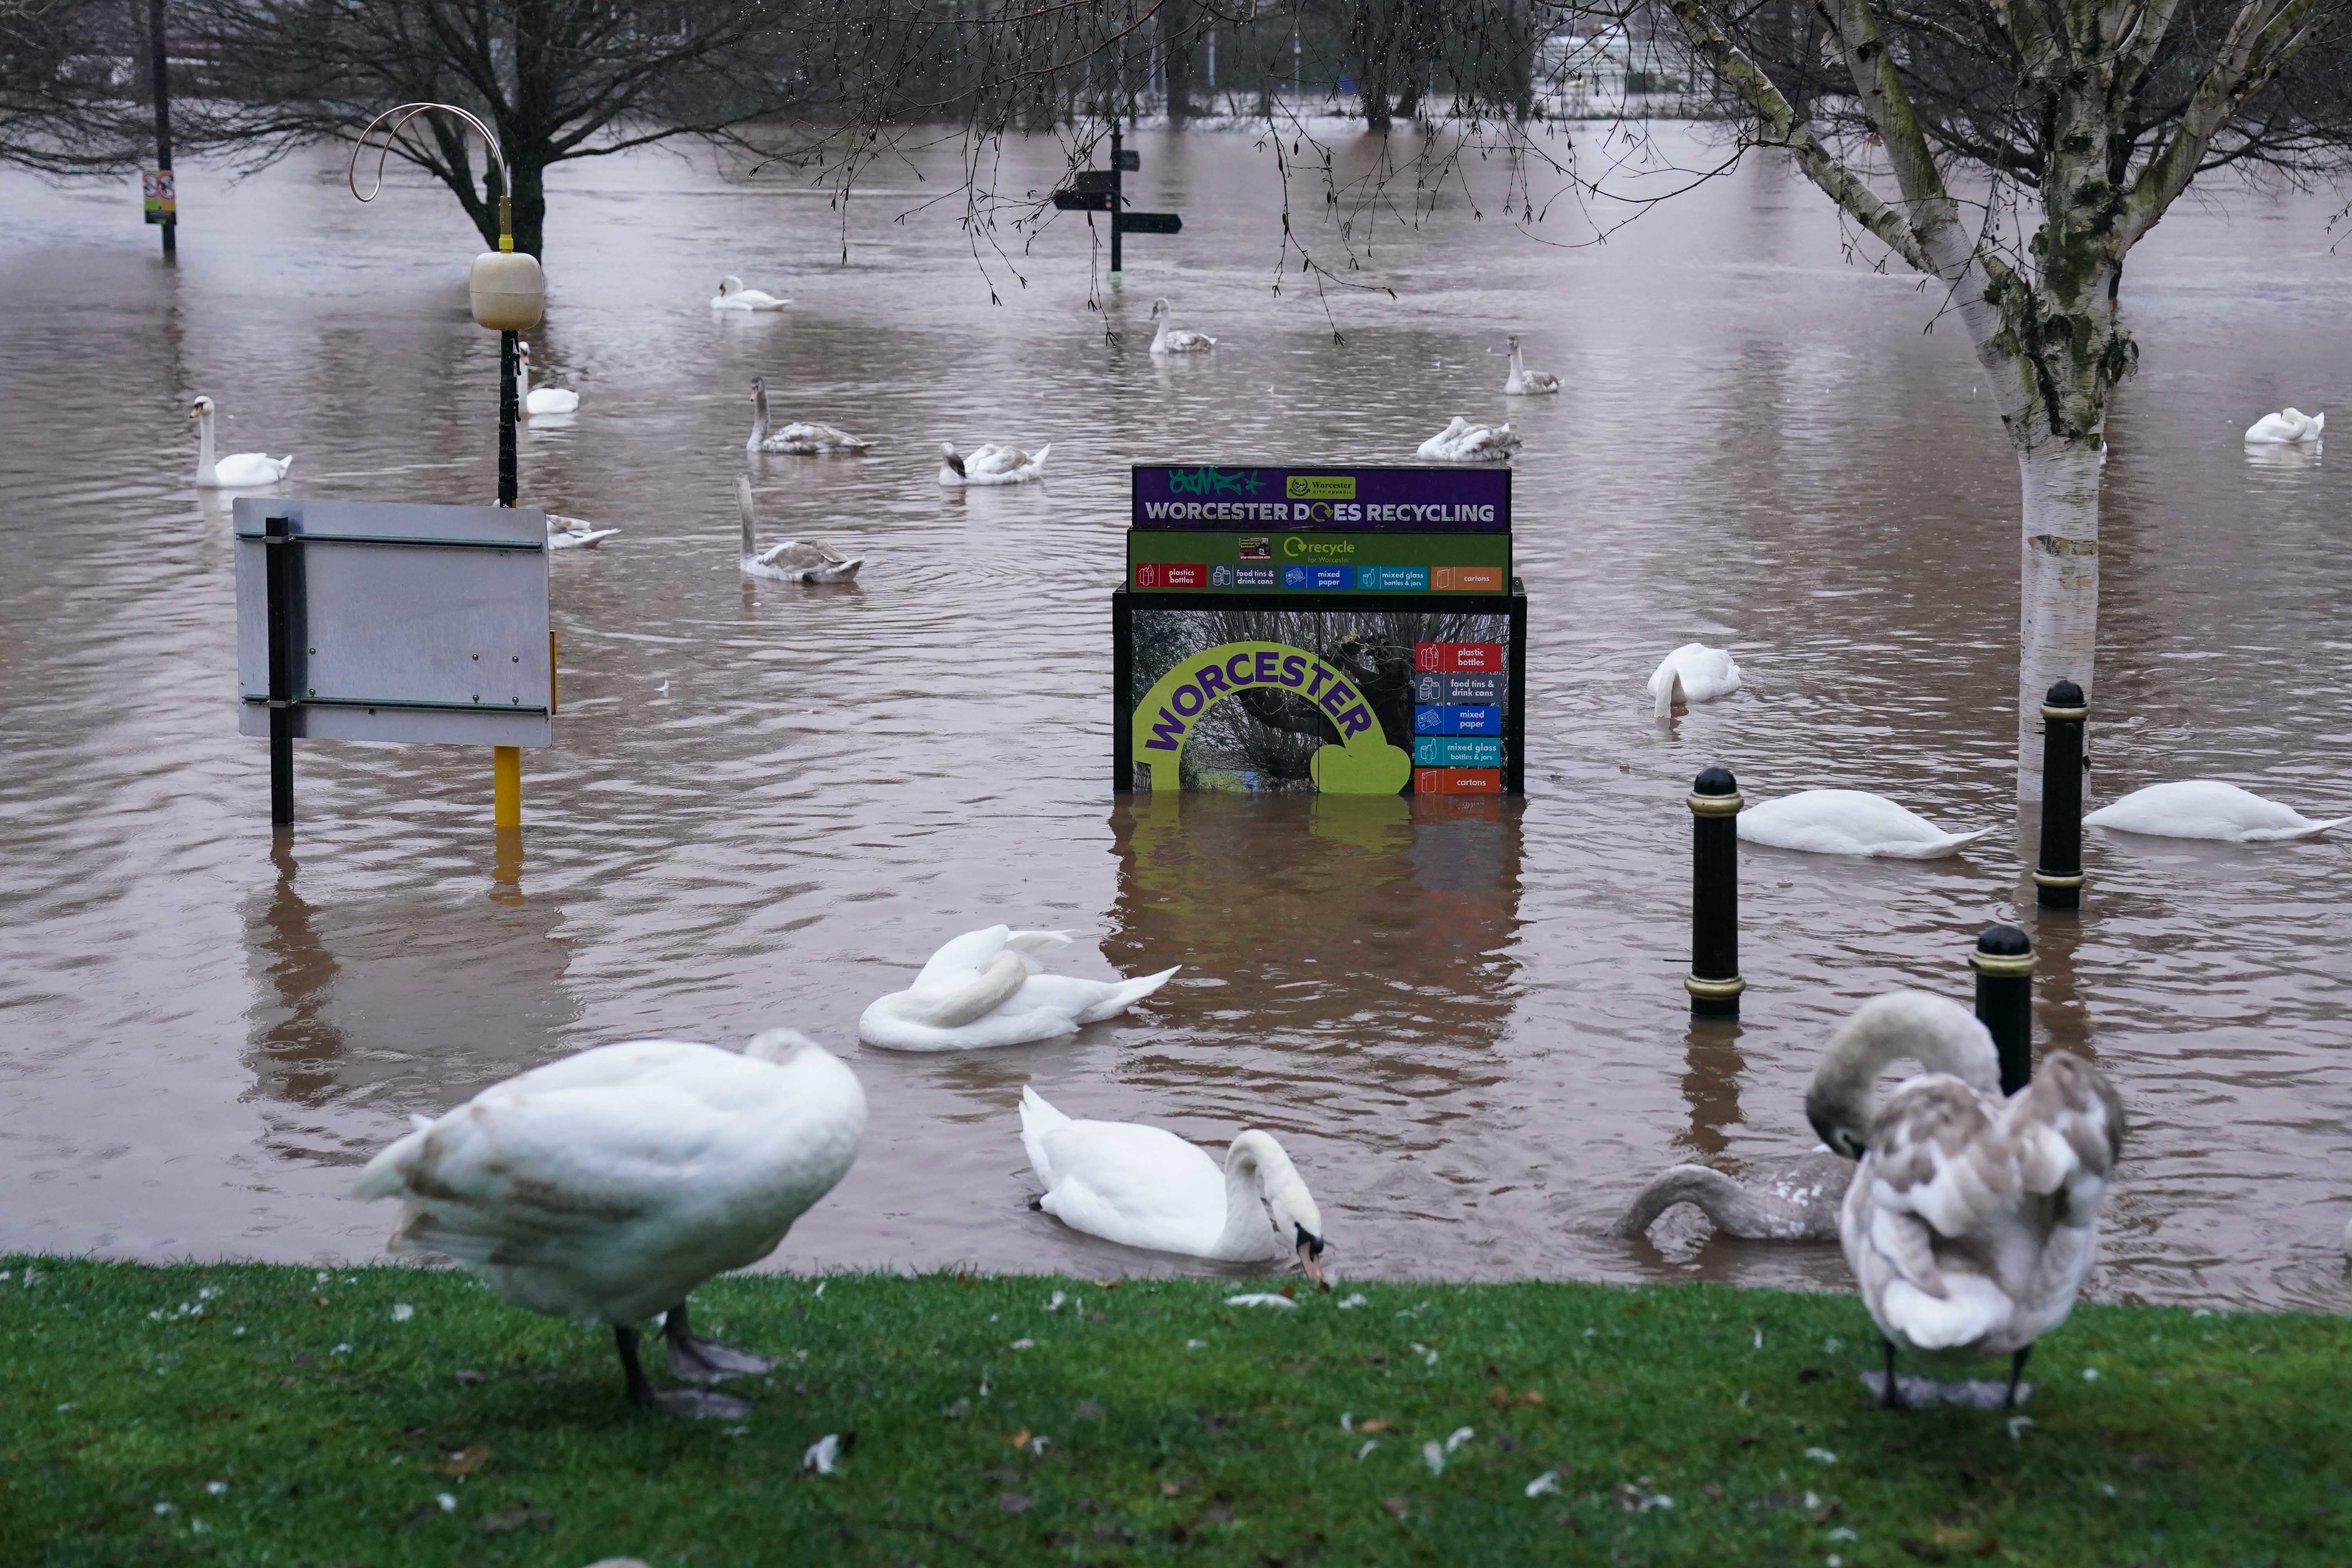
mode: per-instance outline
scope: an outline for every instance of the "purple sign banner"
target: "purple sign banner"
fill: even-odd
[[[1224,531],[1239,530],[1509,533],[1512,472],[1507,468],[1232,467],[1211,465],[1133,466],[1131,525],[1134,529]]]

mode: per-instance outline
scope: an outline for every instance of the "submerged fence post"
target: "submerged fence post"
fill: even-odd
[[[2032,986],[2037,961],[2028,933],[2013,924],[1995,924],[1980,933],[1969,961],[1976,973],[1976,1015],[1991,1036],[1999,1056],[2001,1091],[2006,1097],[2023,1088],[2032,1077]]]
[[[1694,1016],[1737,1016],[1745,983],[1738,972],[1738,885],[1736,817],[1742,803],[1734,776],[1728,770],[1711,766],[1698,774],[1686,802],[1694,817],[1694,841],[1691,970],[1685,981]]]
[[[2084,738],[2087,710],[2084,693],[2074,681],[2063,679],[2050,686],[2041,710],[2044,722],[2043,794],[2040,851],[2034,877],[2037,904],[2049,909],[2079,909],[2084,879],[2081,857]]]

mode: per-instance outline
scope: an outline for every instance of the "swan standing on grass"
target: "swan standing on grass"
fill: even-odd
[[[1714,700],[1737,691],[1741,684],[1741,671],[1727,650],[1710,647],[1698,642],[1678,647],[1664,658],[1650,679],[1647,689],[1654,699],[1654,717],[1662,720],[1670,719],[1675,710],[1692,703]]]
[[[672,1373],[697,1383],[768,1370],[768,1360],[692,1335],[686,1297],[703,1279],[757,1262],[776,1249],[793,1222],[837,1184],[856,1157],[867,1114],[861,1088],[848,1067],[794,1030],[772,1029],[755,1037],[740,1054],[700,1044],[649,1039],[593,1048],[497,1084],[436,1121],[414,1117],[415,1130],[373,1157],[352,1189],[359,1199],[400,1198],[404,1206],[388,1251],[445,1254],[475,1272],[505,1301],[543,1314],[612,1325],[631,1402],[671,1415],[736,1418],[749,1410],[742,1402],[700,1389],[655,1391],[639,1363],[639,1321],[660,1311]]]
[[[939,483],[946,488],[1012,485],[1039,479],[1051,449],[1050,444],[1040,447],[1034,455],[1020,448],[994,444],[984,445],[968,455],[960,457],[952,444],[943,442]]]
[[[2307,416],[2291,406],[2279,412],[2266,415],[2247,428],[2242,440],[2248,445],[2289,445],[2318,442],[2323,438],[2325,414]]]
[[[1528,395],[1558,394],[1561,384],[1554,374],[1545,372],[1530,372],[1526,369],[1519,339],[1514,336],[1509,339],[1509,369],[1504,391],[1506,395]]]
[[[741,529],[740,572],[748,576],[815,584],[853,580],[862,563],[862,558],[847,558],[824,545],[790,538],[761,552],[756,546],[756,516],[752,489],[748,477],[738,475],[737,487]]]
[[[2208,779],[2161,784],[2139,790],[2082,818],[2085,824],[2150,836],[2246,843],[2304,839],[2352,822],[2352,816],[2314,821],[2290,808],[2230,784]]]
[[[746,288],[740,278],[729,274],[720,279],[718,295],[710,299],[709,305],[713,310],[752,311],[767,311],[779,310],[791,302],[788,299],[775,297],[759,289]]]
[[[1172,328],[1172,311],[1170,300],[1163,297],[1154,300],[1150,309],[1151,317],[1158,321],[1158,327],[1149,351],[1154,356],[1210,351],[1213,349],[1216,340],[1200,331]]]
[[[1507,422],[1496,426],[1472,425],[1460,416],[1454,416],[1446,428],[1422,443],[1415,455],[1425,460],[1452,463],[1507,461],[1523,444]]]
[[[908,1051],[950,1051],[1029,1043],[1075,1032],[1080,1026],[1113,1017],[1165,984],[1181,965],[1131,981],[1106,982],[1045,973],[1035,955],[1068,944],[1068,933],[1050,931],[1015,931],[1002,924],[957,937],[935,952],[908,989],[879,998],[867,1007],[858,1022],[858,1037],[866,1045]]]
[[[763,377],[754,377],[751,384],[755,413],[754,426],[747,443],[747,450],[797,455],[862,454],[873,444],[869,439],[860,438],[831,425],[798,422],[790,423],[771,434],[767,392]]]
[[[1203,1150],[1167,1131],[1139,1124],[1072,1120],[1024,1085],[1020,1110],[1023,1144],[1045,1193],[1031,1205],[1081,1232],[1130,1247],[1201,1258],[1241,1261],[1268,1260],[1294,1250],[1309,1279],[1324,1284],[1320,1257],[1326,1245],[1319,1210],[1286,1152],[1271,1134],[1247,1130],[1234,1138],[1222,1171]]]
[[[1805,1154],[1772,1157],[1754,1162],[1745,1182],[1705,1165],[1682,1164],[1670,1167],[1648,1184],[1608,1233],[1620,1238],[1643,1234],[1666,1210],[1685,1202],[1696,1206],[1717,1229],[1745,1239],[1794,1242],[1831,1242],[1840,1239],[1840,1211],[1855,1168],[1848,1160],[1824,1149]]]
[[[583,548],[593,548],[608,538],[617,535],[620,530],[601,528],[584,520],[551,513],[546,514],[549,548],[559,551]]]
[[[294,460],[292,456],[276,459],[259,452],[236,454],[215,458],[215,402],[206,395],[194,398],[188,416],[198,421],[200,446],[195,483],[199,489],[245,489],[264,487],[282,480]]]
[[[527,416],[568,415],[576,412],[580,401],[578,394],[571,389],[553,386],[532,389],[530,385],[530,353],[527,343],[519,343],[517,382],[519,403]]]
[[[2047,1052],[2032,1082],[2005,1100],[2000,1093],[1998,1056],[1988,1030],[1961,1005],[1920,992],[1896,992],[1866,1002],[1833,1035],[1807,1095],[1807,1117],[1830,1148],[1859,1162],[1841,1213],[1841,1242],[1885,1345],[1885,1405],[1902,1406],[1895,1366],[1898,1349],[1958,1362],[2007,1353],[2012,1360],[2006,1403],[2012,1405],[2032,1343],[2065,1320],[2096,1253],[2098,1208],[2120,1150],[2126,1122],[2120,1100],[2100,1069],[2070,1052]],[[1871,1095],[1880,1071],[1904,1058],[1927,1069],[1904,1082],[1874,1110]]]
[[[1746,807],[1738,815],[1736,832],[1740,840],[1805,852],[1895,858],[1937,858],[1955,854],[1961,847],[1995,831],[1992,827],[1964,833],[1948,833],[1890,799],[1865,792],[1829,789],[1807,791]]]

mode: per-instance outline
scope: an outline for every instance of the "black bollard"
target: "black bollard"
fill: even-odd
[[[1976,1015],[1992,1037],[1999,1057],[2002,1094],[2013,1094],[2029,1083],[2032,1074],[2032,986],[2037,961],[2027,933],[2014,925],[1995,924],[1980,933],[1969,962],[1976,973]]]
[[[2042,710],[2044,722],[2043,795],[2039,863],[2034,874],[2037,904],[2049,909],[2079,909],[2084,879],[2081,857],[2084,738],[2087,710],[2084,693],[2074,681],[2062,679],[2049,688]]]
[[[1691,1011],[1697,1016],[1737,1016],[1745,983],[1738,970],[1738,884],[1736,816],[1742,804],[1732,773],[1712,766],[1698,774],[1687,802],[1694,817],[1694,841],[1691,969],[1684,983],[1691,997]]]

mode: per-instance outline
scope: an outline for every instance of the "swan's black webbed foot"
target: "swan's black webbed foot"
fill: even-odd
[[[624,1369],[627,1397],[637,1407],[674,1417],[705,1419],[730,1419],[743,1416],[751,1413],[751,1406],[742,1401],[700,1389],[656,1390],[644,1373],[639,1356],[640,1334],[633,1325],[614,1325],[615,1343]]]
[[[1027,1206],[1031,1212],[1042,1212],[1043,1194],[1028,1200]]]
[[[1895,1365],[1896,1352],[1891,1339],[1883,1338],[1885,1385],[1881,1402],[1883,1408],[1898,1411],[1908,1409],[1900,1392]]]
[[[694,1382],[714,1382],[735,1376],[765,1373],[772,1369],[772,1360],[720,1342],[699,1339],[691,1334],[686,1304],[681,1303],[665,1314],[663,1334],[668,1344],[668,1363],[673,1375]]]
[[[2011,1369],[2003,1403],[2003,1409],[2013,1409],[2016,1405],[2020,1382],[2033,1346],[2030,1343],[2013,1352]]]

